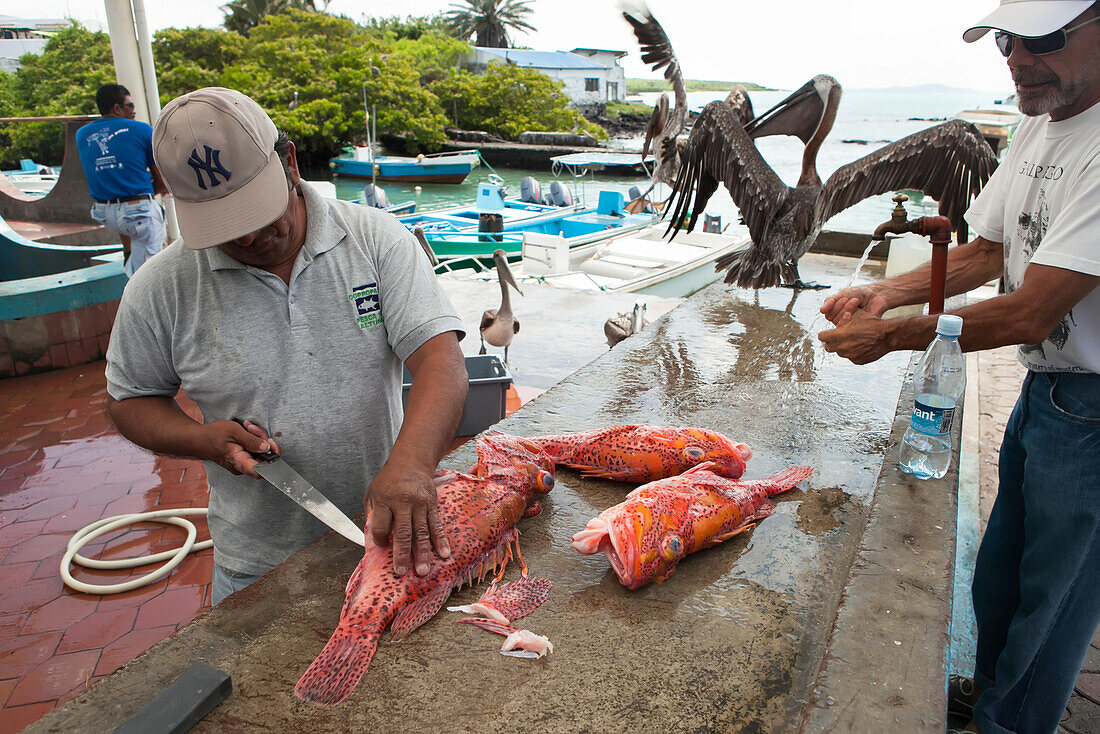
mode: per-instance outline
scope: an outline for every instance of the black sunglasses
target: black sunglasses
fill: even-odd
[[[1035,37],[1016,36],[1002,31],[996,31],[994,35],[997,46],[1004,57],[1009,57],[1014,49],[1015,41],[1018,39],[1026,50],[1033,55],[1039,56],[1053,53],[1063,50],[1067,41],[1067,34],[1100,19],[1100,16],[1096,16],[1073,27],[1064,29],[1060,29],[1046,35]]]

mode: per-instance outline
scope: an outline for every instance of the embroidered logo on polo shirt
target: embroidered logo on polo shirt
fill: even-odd
[[[370,283],[356,287],[347,297],[353,304],[356,311],[356,322],[360,329],[364,330],[382,323],[383,317],[380,308],[378,289],[376,283]]]

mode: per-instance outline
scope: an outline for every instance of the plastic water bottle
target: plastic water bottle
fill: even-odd
[[[962,327],[962,317],[944,314],[939,316],[935,338],[919,362],[914,375],[915,402],[910,424],[903,437],[900,449],[899,462],[901,470],[921,479],[942,478],[950,465],[952,446],[951,432],[956,416],[956,408],[964,393],[966,380],[964,357],[958,342]]]

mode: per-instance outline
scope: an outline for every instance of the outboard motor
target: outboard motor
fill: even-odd
[[[529,176],[521,179],[520,186],[520,201],[539,204],[543,203],[540,185],[536,178]]]
[[[568,188],[559,181],[553,181],[550,187],[550,198],[553,205],[561,207],[570,206],[574,203]]]
[[[385,209],[389,206],[388,199],[384,190],[376,185],[369,183],[365,185],[361,201],[364,205]]]

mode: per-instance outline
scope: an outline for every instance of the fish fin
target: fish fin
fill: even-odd
[[[680,476],[707,471],[713,472],[714,468],[717,466],[716,462],[710,461],[705,461],[694,466],[683,472]]]
[[[514,621],[531,613],[544,603],[550,597],[551,583],[549,579],[542,578],[526,577],[486,591],[479,602],[496,610],[509,620]]]
[[[334,705],[342,702],[351,694],[368,668],[378,643],[380,630],[365,634],[354,634],[342,626],[337,628],[324,648],[301,677],[294,689],[295,695],[300,699],[326,705]]]
[[[714,537],[713,544],[721,543],[755,527],[756,523],[751,520],[724,534]]]
[[[772,501],[768,499],[765,499],[756,510],[752,518],[754,520],[761,520],[770,516],[776,511],[776,504]]]
[[[631,481],[635,476],[634,472],[626,471],[613,471],[605,468],[594,466],[586,465],[564,464],[567,466],[576,470],[584,476],[596,478],[602,478],[617,481]]]
[[[394,620],[390,628],[393,639],[399,641],[436,615],[439,611],[450,594],[452,589],[448,584],[442,584],[416,601],[404,607]]]
[[[766,493],[770,496],[782,493],[794,487],[812,474],[814,470],[812,466],[791,466],[769,477],[757,481],[769,485]]]
[[[510,625],[501,623],[493,619],[478,617],[467,617],[455,621],[458,623],[463,623],[472,625],[480,628],[506,637],[518,630]]]
[[[522,517],[524,519],[534,517],[541,513],[542,509],[541,501],[534,500],[526,508]]]

